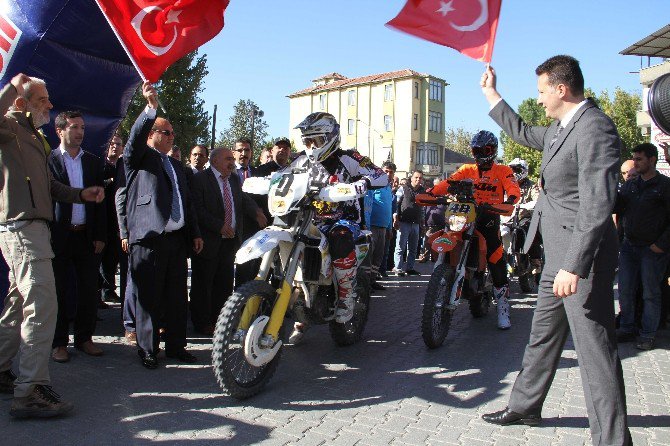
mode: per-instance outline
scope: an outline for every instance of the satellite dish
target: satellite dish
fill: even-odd
[[[649,114],[656,125],[663,133],[670,135],[670,73],[667,73],[656,79],[651,86],[648,96],[648,108]]]

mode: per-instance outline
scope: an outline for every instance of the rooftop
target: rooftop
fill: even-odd
[[[633,55],[653,57],[657,57],[670,58],[670,25],[667,25],[639,41],[620,52],[623,55]]]
[[[352,78],[348,78],[338,73],[333,72],[314,79],[315,85],[288,95],[289,98],[319,92],[349,87],[358,85],[382,82],[397,79],[416,77],[424,78],[431,76],[423,73],[408,69],[401,70]],[[329,79],[333,79],[333,81],[326,83],[322,82]]]

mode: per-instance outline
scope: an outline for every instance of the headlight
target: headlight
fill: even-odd
[[[448,220],[449,228],[452,231],[461,231],[465,228],[467,221],[467,216],[461,215],[451,215]]]

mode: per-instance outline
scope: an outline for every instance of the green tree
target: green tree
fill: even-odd
[[[174,144],[180,148],[183,159],[188,159],[189,150],[196,144],[208,144],[211,139],[209,132],[210,116],[204,109],[204,100],[199,97],[204,88],[203,83],[204,77],[208,74],[207,67],[207,55],[198,56],[197,50],[180,59],[170,66],[162,76],[156,85],[156,89],[166,112],[159,110],[158,115],[168,118],[175,131],[175,137]],[[139,87],[132,100],[125,117],[120,126],[120,132],[127,138],[131,128],[137,117],[147,104]]]
[[[505,132],[501,132],[500,141],[503,148],[503,158],[505,163],[509,163],[515,158],[521,158],[527,161],[529,166],[529,176],[534,179],[538,177],[542,156],[542,152],[521,145],[513,141]],[[546,117],[544,110],[536,101],[534,98],[528,98],[522,102],[517,112],[528,125],[548,125],[552,121]]]
[[[597,98],[600,108],[612,119],[623,142],[623,147],[621,155],[622,160],[630,159],[632,155],[631,149],[642,142],[649,142],[649,137],[643,137],[640,129],[637,125],[636,118],[637,111],[641,109],[641,95],[628,93],[617,87],[614,92],[614,97],[610,98],[608,91],[604,90]]]
[[[470,147],[470,142],[474,134],[474,133],[467,131],[461,127],[454,129],[450,128],[445,131],[445,148],[464,155],[471,157],[472,155]]]
[[[253,125],[252,122],[252,110],[259,110],[259,108],[251,99],[239,100],[234,107],[234,111],[230,118],[230,125],[220,134],[216,146],[231,147],[238,138],[244,137],[252,139],[253,155],[251,160],[257,160],[268,138],[267,129],[268,125],[257,112],[253,114]],[[253,140],[252,137],[252,127],[253,129]]]
[[[637,111],[641,109],[641,99],[639,95],[626,92],[617,86],[612,99],[606,89],[598,95],[589,88],[585,89],[585,96],[593,98],[598,105],[613,121],[619,133],[623,143],[621,156],[622,160],[631,158],[631,148],[643,142],[648,142],[648,138],[643,137],[640,130],[637,126],[636,119]],[[542,155],[539,151],[522,146],[512,141],[507,134],[501,131],[501,144],[503,148],[504,159],[506,163],[517,157],[525,159],[529,164],[529,170],[531,178],[537,178]],[[538,104],[534,98],[528,98],[521,103],[518,112],[527,124],[547,126],[552,122],[545,115],[544,109]]]

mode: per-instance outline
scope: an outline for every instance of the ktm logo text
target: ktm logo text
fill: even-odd
[[[497,190],[497,186],[488,184],[479,183],[474,186],[475,189],[481,191],[495,192]]]

